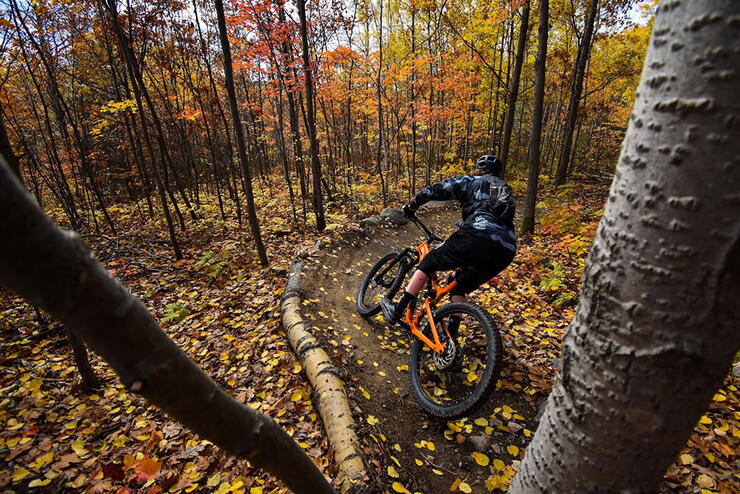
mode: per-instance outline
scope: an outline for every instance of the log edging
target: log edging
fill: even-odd
[[[388,220],[388,216],[378,215],[362,221],[360,228],[356,226],[344,232],[336,242],[324,239],[319,240],[310,252],[300,251],[292,258],[287,282],[281,301],[281,317],[291,348],[301,363],[314,390],[314,404],[323,422],[330,444],[334,450],[335,461],[338,467],[338,474],[334,485],[344,494],[352,494],[365,491],[369,480],[360,446],[359,440],[355,432],[356,427],[340,371],[334,366],[331,359],[318,340],[311,332],[300,314],[301,300],[300,277],[306,260],[331,245],[344,244],[356,245],[359,240],[368,240],[381,228],[397,228],[403,225]],[[445,209],[445,202],[434,205],[427,205],[429,210]]]

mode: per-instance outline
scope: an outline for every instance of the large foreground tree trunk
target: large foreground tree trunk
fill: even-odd
[[[737,131],[740,106],[737,89],[740,54],[736,45],[740,4],[733,0],[663,2],[657,16],[633,112],[609,199],[587,263],[577,314],[563,340],[562,366],[539,426],[510,492],[655,492],[665,472],[726,375],[740,342],[737,322],[740,318],[740,146]]]
[[[248,459],[252,464],[273,473],[296,493],[333,492],[321,473],[295,442],[271,418],[237,402],[202,372],[162,330],[143,304],[130,293],[99,264],[76,233],[59,230],[40,210],[0,158],[0,211],[4,215],[0,227],[0,253],[0,284],[9,288],[58,319],[73,333],[109,362],[129,391],[140,394],[198,434],[237,456]]]

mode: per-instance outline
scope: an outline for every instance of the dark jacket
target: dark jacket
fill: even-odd
[[[421,190],[410,203],[410,207],[414,211],[427,202],[433,200],[458,200],[462,206],[463,229],[467,226],[474,235],[496,241],[511,251],[516,251],[516,237],[513,225],[515,206],[512,189],[505,181],[492,175],[472,176],[467,175],[453,178],[433,184]]]

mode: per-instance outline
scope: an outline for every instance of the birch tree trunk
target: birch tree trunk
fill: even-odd
[[[737,134],[740,103],[737,93],[740,52],[737,48],[740,3],[732,0],[671,1],[661,4],[607,206],[588,259],[577,313],[563,340],[562,366],[539,426],[509,492],[655,492],[665,472],[726,375],[740,342],[737,322],[740,316],[740,144]]]
[[[0,238],[11,239],[0,243],[0,283],[63,322],[66,328],[86,343],[112,366],[128,390],[141,395],[192,430],[232,454],[247,459],[254,465],[271,472],[296,493],[330,493],[334,492],[320,472],[295,441],[269,417],[237,402],[202,372],[162,330],[143,304],[130,293],[100,265],[77,234],[60,230],[43,214],[0,158],[0,210],[4,214],[0,226]]]

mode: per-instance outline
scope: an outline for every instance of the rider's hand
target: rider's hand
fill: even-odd
[[[402,210],[405,216],[410,219],[414,217],[415,216],[415,212],[411,207],[409,204],[403,206]]]

